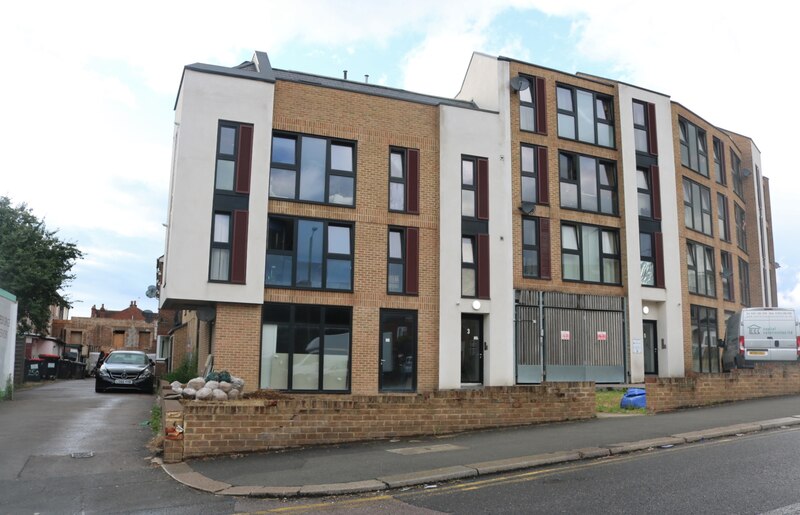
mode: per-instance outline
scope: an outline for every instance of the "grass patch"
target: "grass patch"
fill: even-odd
[[[161,420],[162,412],[160,404],[155,404],[151,409],[151,417],[149,423],[151,429],[154,435],[159,435],[161,428]]]
[[[620,408],[620,402],[626,390],[619,389],[621,390],[611,389],[613,390],[596,390],[596,412],[601,413],[632,414],[646,414],[646,409],[640,408],[630,409]]]

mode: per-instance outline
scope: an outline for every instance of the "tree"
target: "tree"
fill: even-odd
[[[19,320],[17,331],[23,333],[34,331],[41,334],[46,332],[50,316],[50,306],[71,307],[70,300],[59,292],[75,277],[70,272],[76,260],[84,256],[75,243],[61,241],[56,235],[57,231],[49,231],[24,203],[13,207],[8,197],[0,196],[0,287],[17,296]]]

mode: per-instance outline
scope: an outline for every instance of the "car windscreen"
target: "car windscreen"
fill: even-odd
[[[147,363],[147,359],[146,355],[142,354],[126,353],[111,353],[105,361],[105,363],[112,364],[120,364],[143,365]]]

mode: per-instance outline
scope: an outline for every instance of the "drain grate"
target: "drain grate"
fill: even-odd
[[[94,454],[91,450],[87,452],[83,452],[71,453],[71,457],[80,459],[85,458],[91,458],[95,455]]]

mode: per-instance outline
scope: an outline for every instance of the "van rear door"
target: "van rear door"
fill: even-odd
[[[790,309],[749,309],[742,312],[741,326],[745,342],[745,359],[749,361],[797,361],[797,339],[795,313]]]

